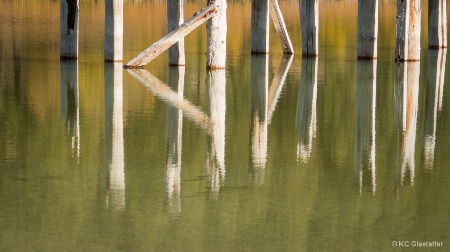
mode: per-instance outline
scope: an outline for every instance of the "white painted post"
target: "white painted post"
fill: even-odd
[[[358,40],[357,57],[370,59],[371,58],[377,58],[378,17],[378,0],[358,0]]]
[[[399,0],[397,6],[397,15],[396,26],[397,24],[396,46],[395,57],[397,61],[416,61],[420,60],[420,43],[421,21],[421,4],[420,0]]]
[[[302,54],[305,56],[318,56],[318,43],[319,21],[319,0],[301,0],[299,1],[301,16],[302,40]]]
[[[78,44],[79,16],[79,0],[61,0],[60,5],[60,59],[74,59],[78,58]]]
[[[440,48],[447,47],[447,21],[446,0],[428,0],[428,48]]]
[[[168,30],[169,33],[178,28],[184,21],[184,13],[183,0],[167,0],[167,5]],[[181,66],[185,65],[185,56],[184,41],[184,37],[181,37],[180,40],[169,48],[169,65],[177,66]]]
[[[206,52],[207,60],[206,64],[208,69],[220,69],[225,68],[226,61],[227,25],[227,19],[226,15],[227,9],[227,0],[216,0],[215,3],[219,5],[214,16],[206,22],[207,32],[207,50]]]
[[[110,62],[121,62],[123,58],[123,0],[105,0],[105,34],[104,57],[105,61]]]
[[[251,52],[256,54],[261,53],[265,54],[269,52],[269,0],[252,0],[251,28]]]

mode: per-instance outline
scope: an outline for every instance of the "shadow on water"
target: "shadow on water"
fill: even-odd
[[[106,198],[106,207],[116,210],[120,210],[125,208],[125,183],[124,160],[124,148],[123,95],[123,71],[121,63],[105,63],[104,74],[105,116],[105,137],[106,161],[109,181],[108,182],[108,190]]]
[[[376,133],[375,124],[376,112],[377,60],[358,60],[357,65],[356,94],[355,126],[354,155],[354,167],[355,177],[358,182],[360,194],[364,191],[370,191],[374,196],[376,191]]]

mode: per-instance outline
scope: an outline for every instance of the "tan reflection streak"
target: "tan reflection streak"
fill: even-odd
[[[282,58],[279,66],[270,86],[268,93],[268,123],[270,124],[273,115],[277,105],[279,97],[284,86],[286,78],[292,63],[293,59],[293,54],[285,54]]]

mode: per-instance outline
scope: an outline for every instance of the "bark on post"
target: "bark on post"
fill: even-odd
[[[416,61],[420,60],[420,43],[421,21],[421,4],[420,0],[399,0],[397,6],[397,17],[396,24],[397,22],[396,49],[395,56],[397,61]]]
[[[251,53],[262,53],[264,54],[269,52],[269,0],[252,0],[251,28],[252,29],[251,34]]]
[[[299,2],[300,6],[301,17],[302,39],[302,54],[305,56],[318,56],[318,43],[319,21],[319,4],[318,0],[302,0]]]
[[[184,15],[183,0],[168,0],[167,5],[168,30],[168,34],[169,33],[178,28],[184,21]],[[181,37],[179,41],[169,48],[169,65],[180,66],[185,65],[185,56],[184,41],[184,37]]]
[[[104,55],[105,61],[110,62],[121,62],[123,58],[123,0],[105,0],[105,36]]]
[[[358,45],[357,52],[358,58],[366,58],[368,59],[377,58],[377,48],[378,26],[378,0],[358,0]]]
[[[226,11],[227,9],[227,0],[216,0],[215,2],[219,5],[216,9],[216,14],[210,19],[206,22],[207,32],[207,53],[206,51],[207,60],[206,64],[208,69],[221,69],[225,68],[226,59],[227,25]]]
[[[79,0],[61,0],[60,5],[60,59],[74,59],[78,58],[78,41],[79,13],[78,9],[79,4]]]
[[[440,48],[447,47],[447,25],[446,0],[428,0],[428,48]]]

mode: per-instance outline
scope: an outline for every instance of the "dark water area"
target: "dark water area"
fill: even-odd
[[[380,2],[378,60],[357,60],[357,2],[320,2],[319,58],[302,58],[298,2],[288,1],[279,3],[296,53],[292,56],[284,56],[276,34],[271,26],[269,55],[250,55],[250,25],[251,3],[228,3],[227,65],[225,70],[206,71],[206,30],[204,24],[186,37],[186,67],[169,67],[167,52],[161,55],[142,70],[125,70],[122,63],[103,63],[104,2],[80,2],[80,54],[78,60],[59,61],[59,1],[0,1],[0,251],[399,251],[427,245],[439,250],[449,250],[450,202],[449,184],[450,180],[450,94],[447,50],[427,50],[426,5],[423,14],[421,62],[401,63],[394,62],[396,2]],[[124,4],[124,63],[166,34],[165,2],[128,2]],[[203,3],[185,2],[185,18],[202,8]]]

